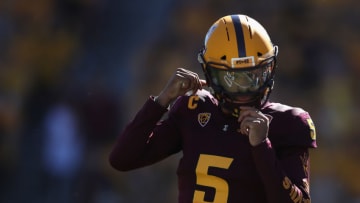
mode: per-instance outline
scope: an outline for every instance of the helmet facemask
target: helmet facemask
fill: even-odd
[[[257,65],[249,67],[237,68],[231,67],[225,63],[206,62],[203,56],[203,51],[200,51],[199,56],[199,61],[202,65],[205,76],[209,87],[214,96],[219,100],[224,107],[232,111],[232,113],[236,116],[238,108],[241,106],[252,106],[260,109],[267,101],[274,84],[274,79],[276,64],[277,46],[274,46],[274,55],[264,59]]]

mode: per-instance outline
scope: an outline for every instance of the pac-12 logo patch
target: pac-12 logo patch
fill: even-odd
[[[203,112],[205,113],[199,113],[198,116],[198,120],[199,124],[203,127],[206,126],[210,119],[211,115],[211,113]]]

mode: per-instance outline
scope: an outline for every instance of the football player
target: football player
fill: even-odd
[[[251,17],[244,15],[229,15],[221,18],[213,24],[206,35],[204,46],[197,57],[203,69],[206,80],[201,80],[197,73],[181,68],[177,69],[158,96],[150,96],[138,113],[122,132],[113,148],[109,159],[112,166],[122,172],[150,165],[181,151],[183,155],[179,163],[177,171],[179,192],[178,203],[202,202],[227,203],[310,203],[309,182],[309,148],[316,148],[316,135],[314,125],[308,112],[303,109],[268,101],[269,96],[273,88],[275,71],[277,64],[278,47],[273,45],[265,28]],[[162,121],[164,112],[168,112],[168,116]],[[204,89],[205,84],[209,90]]]

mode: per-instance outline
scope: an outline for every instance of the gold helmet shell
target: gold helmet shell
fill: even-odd
[[[206,62],[213,62],[226,65],[232,68],[238,68],[249,67],[257,65],[263,60],[275,54],[274,47],[268,34],[262,25],[252,18],[245,15],[228,15],[217,20],[211,27],[207,33],[205,39],[205,47],[202,54]]]

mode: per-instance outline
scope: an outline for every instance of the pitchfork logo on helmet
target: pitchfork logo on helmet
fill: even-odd
[[[213,90],[213,94],[223,103],[239,105],[248,105],[260,107],[266,102],[273,87],[273,80],[278,50],[277,46],[273,45],[267,32],[259,22],[245,15],[230,15],[221,18],[212,25],[206,35],[205,39],[204,48],[200,51],[198,59],[201,64],[209,86]]]

